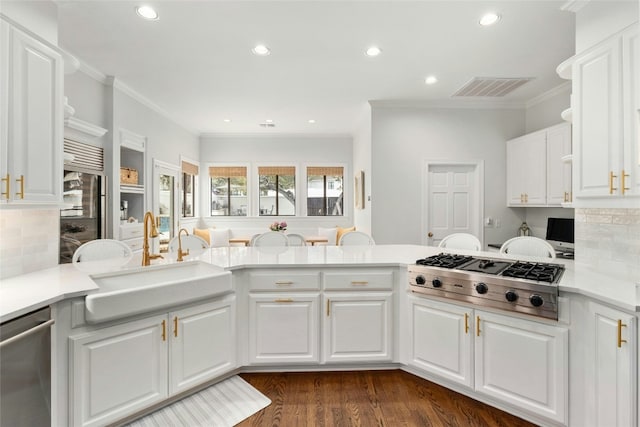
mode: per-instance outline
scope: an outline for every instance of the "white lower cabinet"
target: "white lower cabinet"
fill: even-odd
[[[564,328],[506,316],[475,310],[475,390],[499,399],[504,402],[526,410],[536,415],[566,424],[567,419],[568,379],[568,331]]]
[[[325,362],[354,362],[391,361],[393,357],[392,344],[392,306],[393,296],[392,292],[324,293],[324,301],[325,313],[323,325],[324,335],[323,340],[324,358]]]
[[[287,293],[249,294],[249,360],[251,364],[311,363],[319,363],[319,292],[291,294]]]
[[[189,308],[109,327],[96,329],[77,336],[70,336],[70,380],[71,426],[102,426],[123,418],[195,385],[205,382],[235,368],[235,296],[228,296],[219,300]]]
[[[535,417],[565,424],[567,420],[568,348],[568,332],[566,328],[478,310],[463,306],[410,296],[410,365],[439,376],[447,380],[467,386],[471,389],[531,413]]]
[[[472,311],[467,308],[445,303],[437,302],[413,296],[409,298],[410,308],[410,341],[411,345],[410,354],[411,365],[469,387],[473,387],[473,332],[470,326]]]
[[[636,322],[635,316],[590,301],[589,307],[591,342],[594,351],[589,354],[591,358],[587,366],[591,365],[594,370],[588,377],[590,385],[586,388],[593,390],[593,407],[584,409],[594,412],[590,418],[595,426],[637,426],[636,399],[637,359]]]

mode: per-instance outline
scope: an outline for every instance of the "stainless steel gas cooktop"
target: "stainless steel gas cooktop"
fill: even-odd
[[[518,312],[557,320],[558,316],[557,304],[558,292],[557,284],[564,271],[564,266],[559,264],[530,262],[469,256],[445,253],[418,260],[415,265],[409,266],[409,289],[414,292],[467,302],[477,305]]]

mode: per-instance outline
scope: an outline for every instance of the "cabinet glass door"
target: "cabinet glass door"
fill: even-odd
[[[180,170],[179,167],[154,160],[154,191],[153,210],[157,223],[159,235],[160,252],[166,251],[169,241],[176,235],[178,224],[177,220],[178,216],[178,190]]]

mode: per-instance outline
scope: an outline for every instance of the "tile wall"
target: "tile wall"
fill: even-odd
[[[0,214],[0,279],[6,278],[56,266],[59,259],[59,209],[30,209],[26,210],[14,209],[1,209]]]
[[[586,264],[595,269],[622,278],[630,278],[635,282],[640,283],[640,209],[575,209],[575,257],[576,263]]]

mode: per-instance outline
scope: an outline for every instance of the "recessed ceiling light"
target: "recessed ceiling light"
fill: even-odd
[[[309,119],[308,122],[310,124],[315,124],[316,122],[317,121],[313,119]]]
[[[233,121],[230,119],[224,119],[222,120],[226,123],[230,123]]]
[[[136,7],[136,13],[141,17],[148,20],[158,20],[159,18],[158,14],[152,7],[145,5],[141,6]]]
[[[427,85],[431,85],[437,83],[438,79],[434,76],[432,75],[425,78],[425,82]]]
[[[370,57],[374,57],[378,56],[381,52],[381,50],[379,47],[375,46],[371,46],[365,51],[366,55]]]
[[[273,120],[271,119],[265,119],[265,123],[273,123]]]
[[[480,26],[489,26],[494,24],[500,20],[501,16],[493,11],[482,16],[479,22]]]
[[[254,54],[261,56],[266,56],[270,54],[270,50],[267,46],[263,45],[256,45],[252,50]]]

